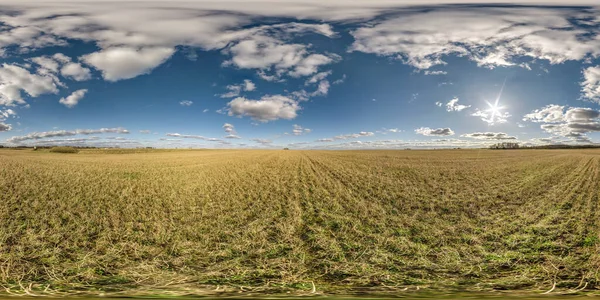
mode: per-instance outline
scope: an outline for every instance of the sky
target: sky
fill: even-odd
[[[600,5],[596,1],[518,0],[493,1],[449,0],[418,1],[414,0],[296,1],[253,0],[153,1],[53,1],[3,0],[0,5],[0,146],[64,145],[106,147],[352,149],[452,148],[486,147],[497,142],[517,142],[524,145],[600,143]]]

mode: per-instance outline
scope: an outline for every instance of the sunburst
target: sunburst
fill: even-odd
[[[486,101],[489,107],[489,109],[485,110],[491,114],[489,119],[491,120],[491,123],[494,123],[496,117],[502,115],[502,111],[505,107],[500,105],[499,102],[502,95],[502,93],[506,83],[506,77],[498,95],[494,103],[493,104],[488,101]]]

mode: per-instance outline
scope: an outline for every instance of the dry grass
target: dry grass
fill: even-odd
[[[78,149],[71,147],[66,147],[62,146],[64,147],[51,147],[53,148],[49,149],[49,152],[56,153],[78,153]]]
[[[0,284],[9,290],[33,293],[47,292],[154,289],[199,288],[272,291],[287,288],[310,291],[314,282],[318,290],[371,289],[397,289],[421,287],[472,290],[510,289],[547,290],[556,283],[556,291],[594,290],[600,287],[599,197],[600,189],[600,150],[455,151],[260,151],[244,150],[164,151],[117,155],[85,150],[73,155],[54,155],[44,152],[2,150],[0,156]]]

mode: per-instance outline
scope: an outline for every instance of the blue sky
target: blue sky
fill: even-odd
[[[104,2],[6,1],[0,7],[0,145],[56,145],[142,147],[261,148],[372,149],[419,147],[482,147],[505,140],[528,144],[587,144],[600,142],[600,10],[592,1],[578,0],[563,6],[564,1],[510,1],[494,6],[466,0],[417,2],[413,1],[298,1],[294,4],[265,1],[125,1],[117,5]]]

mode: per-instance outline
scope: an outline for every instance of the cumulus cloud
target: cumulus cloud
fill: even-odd
[[[0,121],[3,120],[4,120],[12,116],[12,117],[16,116],[16,112],[14,110],[10,109],[5,109],[7,110],[0,110]]]
[[[68,62],[70,63],[65,64],[60,71],[62,76],[73,79],[73,80],[78,81],[83,81],[91,79],[91,73],[89,69],[82,66],[81,64],[73,62]]]
[[[151,132],[151,130],[139,130],[139,133],[144,134],[150,134]]]
[[[111,81],[115,81],[132,78],[142,74],[146,74],[167,60],[174,52],[174,48],[160,47],[150,47],[139,49],[128,47],[115,47],[104,49],[94,53],[86,55],[82,57],[83,61],[101,71],[104,79]]]
[[[14,136],[6,140],[11,143],[18,143],[29,140],[36,140],[49,138],[54,137],[62,137],[67,136],[82,135],[99,134],[108,133],[127,134],[130,132],[123,128],[102,128],[100,129],[79,129],[70,131],[64,130],[53,131],[43,132],[35,132],[22,136]]]
[[[240,95],[241,91],[253,91],[256,89],[256,85],[250,80],[246,79],[243,83],[239,84],[227,85],[226,88],[229,92],[220,95],[221,98],[231,98],[236,97]]]
[[[456,134],[449,128],[444,128],[432,129],[428,127],[420,127],[422,128],[415,129],[415,133],[426,136],[450,136]]]
[[[14,110],[10,109],[6,109],[4,110],[0,110],[0,132],[13,130],[11,124],[9,124],[5,123],[6,120],[11,117],[13,118],[16,117],[16,113]]]
[[[539,127],[545,131],[554,135],[569,138],[577,142],[590,142],[590,138],[586,136],[587,133],[600,131],[600,111],[589,108],[582,108],[578,107],[566,108],[565,106],[553,105],[549,105],[540,109],[534,111],[524,116],[523,120],[533,122],[544,123]]]
[[[555,123],[564,121],[564,110],[565,106],[562,106],[551,104],[527,114],[523,117],[523,121],[539,122],[548,123]]]
[[[43,56],[30,58],[29,60],[33,62],[39,66],[37,73],[41,75],[46,75],[51,76],[59,73],[63,76],[77,81],[83,81],[91,79],[91,73],[89,69],[82,66],[81,64],[71,61],[71,58],[61,53],[57,53],[52,56]]]
[[[474,139],[496,140],[513,140],[517,139],[517,138],[513,136],[509,136],[508,134],[500,132],[477,132],[473,133],[470,133],[461,135],[461,137],[473,138]]]
[[[0,105],[11,106],[17,104],[25,104],[22,93],[21,92],[23,91],[33,98],[43,94],[58,93],[57,82],[55,77],[46,75],[32,74],[26,69],[17,65],[13,65],[4,63],[0,68]]]
[[[227,104],[228,108],[228,115],[233,116],[248,116],[255,120],[263,122],[273,121],[279,119],[285,119],[289,120],[295,118],[300,107],[296,101],[288,97],[280,95],[267,95],[258,100],[253,100],[242,97],[238,97],[234,99]]]
[[[225,123],[222,127],[226,133],[235,133],[235,130],[234,125],[233,125],[229,123]]]
[[[3,122],[0,122],[0,132],[6,131],[10,131],[12,128],[10,124],[7,124]]]
[[[312,96],[326,96],[328,93],[330,86],[330,85],[329,81],[325,80],[321,80],[323,81],[320,81],[317,87],[317,90],[310,94]]]
[[[457,98],[453,98],[453,99],[449,101],[446,105],[446,109],[448,112],[457,111],[461,111],[472,106],[468,105],[464,105],[458,104],[459,99]]]
[[[41,70],[38,70],[38,73],[42,73],[43,74],[48,72],[53,73],[57,73],[59,70],[60,65],[57,61],[49,57],[45,56],[40,56],[42,57],[36,57],[30,58],[31,61],[40,66]]]
[[[84,97],[88,90],[86,89],[81,89],[76,91],[75,91],[70,95],[65,98],[61,98],[58,102],[70,108],[76,106],[79,102]]]
[[[581,83],[583,96],[588,99],[595,102],[600,103],[600,65],[595,67],[589,67],[583,71],[584,77],[584,81]]]
[[[307,134],[311,132],[312,130],[307,128],[303,128],[302,126],[295,124],[293,126],[292,134],[297,136]]]
[[[182,106],[191,106],[193,103],[193,101],[187,100],[182,100],[184,101],[180,101],[179,104]]]
[[[446,64],[443,59],[447,54],[465,56],[484,67],[511,66],[516,64],[514,57],[528,57],[533,60],[542,59],[554,64],[572,60],[579,60],[600,55],[600,39],[584,37],[597,35],[597,28],[582,28],[574,25],[572,21],[589,19],[595,13],[569,9],[508,7],[492,8],[467,8],[453,9],[445,7],[420,12],[389,17],[375,24],[362,27],[352,32],[355,40],[350,50],[398,58],[408,64],[418,69],[428,69],[434,66]]]
[[[479,117],[481,120],[491,125],[506,123],[508,118],[509,118],[513,115],[507,112],[500,112],[489,110],[484,110],[476,109],[474,113],[471,114],[471,116]]]
[[[263,25],[238,31],[230,46],[226,47],[222,52],[231,55],[231,59],[224,62],[224,66],[234,66],[241,69],[259,69],[259,76],[263,79],[269,81],[277,81],[285,74],[294,77],[308,76],[318,72],[319,67],[339,61],[340,57],[335,54],[312,53],[309,45],[285,42],[293,36],[309,32],[317,33],[330,37],[335,35],[329,24],[307,24],[294,22],[286,24]],[[273,72],[270,76],[266,71]]]
[[[254,91],[256,89],[256,85],[250,80],[249,79],[245,79],[244,82],[244,91]]]
[[[324,72],[321,72],[314,75],[305,82],[305,85],[314,84],[315,84],[320,81],[323,80],[330,75],[331,75],[332,71],[328,71]]]
[[[600,117],[600,111],[595,110],[590,108],[571,108],[565,113],[565,117],[567,121],[574,122],[589,122]]]
[[[237,135],[234,125],[233,125],[229,123],[225,123],[222,127],[227,134],[224,138],[231,139],[240,139],[241,137]]]

